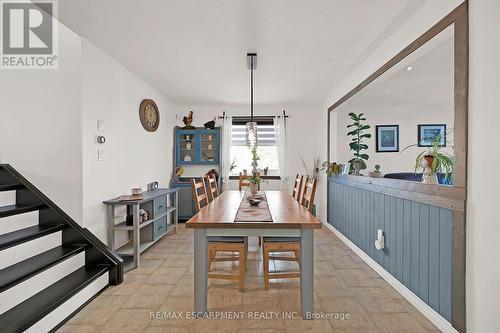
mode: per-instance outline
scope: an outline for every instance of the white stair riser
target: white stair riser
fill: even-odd
[[[25,333],[31,333],[48,332],[55,327],[95,295],[108,285],[109,281],[109,274],[105,273],[67,301],[25,331]]]
[[[0,251],[0,269],[2,269],[12,265],[58,246],[62,245],[62,230],[54,233],[38,238],[32,240]]]
[[[78,269],[85,265],[85,252],[81,252],[46,270],[0,293],[0,314],[1,314],[13,307],[29,298]]]
[[[0,207],[2,206],[6,206],[15,204],[16,200],[16,191],[3,191],[5,192],[0,192]]]
[[[0,234],[4,234],[22,229],[36,225],[39,223],[39,215],[38,211],[34,211],[28,213],[20,214],[2,218],[0,218]]]

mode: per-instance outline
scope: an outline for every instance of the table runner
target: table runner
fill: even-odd
[[[248,198],[252,196],[251,192],[246,192],[243,198],[235,218],[235,222],[273,222],[272,218],[265,193],[260,191],[256,194],[264,199],[262,201],[258,206],[251,206]]]

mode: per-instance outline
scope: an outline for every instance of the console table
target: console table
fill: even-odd
[[[175,231],[176,234],[178,230],[178,193],[179,189],[173,188],[161,188],[152,191],[142,192],[143,198],[139,200],[121,201],[117,198],[104,201],[103,203],[107,205],[108,241],[108,246],[117,254],[121,256],[129,256],[133,257],[133,268],[139,267],[140,259],[140,254],[151,246],[164,236]],[[116,248],[115,239],[115,233],[118,231],[127,231],[130,239],[127,243]],[[116,211],[119,206],[126,206],[126,215],[121,218],[117,216]],[[148,220],[140,222],[140,209],[144,209],[148,214]]]

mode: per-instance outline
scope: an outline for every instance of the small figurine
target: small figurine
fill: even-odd
[[[214,129],[215,127],[215,123],[216,119],[214,116],[213,120],[208,122],[204,124],[205,129]]]
[[[189,111],[189,112],[188,116],[184,116],[183,119],[183,123],[186,125],[182,128],[185,129],[195,129],[195,127],[191,125],[193,120],[193,111]]]

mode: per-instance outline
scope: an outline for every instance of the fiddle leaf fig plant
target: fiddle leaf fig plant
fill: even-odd
[[[361,163],[361,169],[367,169],[366,161],[369,159],[369,155],[364,152],[368,149],[368,145],[363,141],[366,139],[371,138],[371,134],[366,132],[371,127],[368,125],[363,123],[367,118],[363,117],[364,113],[356,114],[352,112],[348,114],[354,122],[346,127],[350,130],[347,135],[353,137],[349,145],[350,150],[354,151],[353,156],[349,161],[352,167],[355,161]]]

